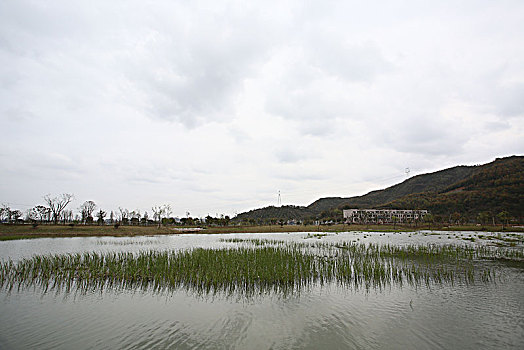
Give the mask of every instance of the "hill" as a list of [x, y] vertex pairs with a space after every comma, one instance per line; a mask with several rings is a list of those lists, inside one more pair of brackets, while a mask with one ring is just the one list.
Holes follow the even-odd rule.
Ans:
[[278, 207], [272, 206], [261, 208], [238, 214], [233, 220], [239, 222], [246, 221], [254, 224], [271, 223], [276, 223], [280, 220], [302, 220], [309, 217], [313, 217], [317, 214], [306, 207], [302, 207], [289, 205]]
[[395, 200], [414, 193], [433, 192], [438, 192], [472, 175], [477, 167], [475, 166], [459, 166], [427, 174], [418, 175], [406, 180], [401, 183], [382, 190], [376, 190], [362, 196], [346, 198], [323, 198], [316, 201], [306, 208], [318, 214], [324, 211], [339, 207], [368, 208], [378, 206]]
[[493, 216], [502, 211], [507, 211], [511, 216], [521, 219], [524, 215], [524, 157], [510, 157], [499, 159], [477, 168], [472, 175], [439, 191], [432, 191], [407, 195], [380, 206], [384, 208], [426, 208], [434, 214], [441, 215], [446, 215], [457, 213], [466, 218], [473, 219], [481, 212], [490, 212]]
[[249, 220], [257, 222], [278, 219], [288, 220], [292, 219], [303, 220], [318, 218], [341, 219], [341, 209], [348, 208], [380, 208], [403, 209], [427, 209], [434, 214], [445, 216], [454, 213], [473, 220], [481, 212], [491, 212], [493, 215], [502, 211], [508, 211], [510, 215], [520, 220], [524, 215], [524, 156], [514, 156], [505, 158], [499, 158], [488, 164], [473, 166], [458, 166], [431, 173], [415, 176], [395, 185], [382, 190], [372, 191], [365, 195], [345, 198], [341, 197], [321, 198], [306, 207], [291, 206], [262, 208], [239, 214], [234, 220]]

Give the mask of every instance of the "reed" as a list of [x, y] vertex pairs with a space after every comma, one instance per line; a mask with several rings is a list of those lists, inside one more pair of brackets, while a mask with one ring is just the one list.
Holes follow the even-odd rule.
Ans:
[[410, 245], [404, 246], [368, 244], [350, 242], [334, 243], [315, 241], [310, 243], [259, 239], [255, 240], [229, 239], [222, 242], [234, 243], [231, 247], [212, 249], [197, 248], [188, 250], [125, 252], [70, 254], [37, 256], [16, 262], [8, 260], [0, 262], [0, 287], [8, 290], [37, 286], [45, 290], [69, 291], [73, 290], [136, 289], [147, 291], [162, 292], [184, 289], [200, 294], [219, 293], [249, 295], [269, 293], [291, 294], [313, 286], [333, 283], [350, 288], [381, 289], [391, 285], [419, 285], [490, 282], [498, 276], [497, 265], [488, 260], [510, 260], [523, 268], [524, 253], [522, 249], [505, 249], [481, 246], [449, 245]]

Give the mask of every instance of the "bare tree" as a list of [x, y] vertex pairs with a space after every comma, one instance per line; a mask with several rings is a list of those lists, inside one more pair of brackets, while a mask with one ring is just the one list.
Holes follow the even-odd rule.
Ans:
[[153, 216], [153, 220], [157, 220], [158, 222], [158, 228], [160, 228], [161, 224], [162, 207], [160, 206], [155, 206], [153, 207], [152, 208]]
[[64, 193], [58, 196], [52, 198], [50, 194], [44, 196], [44, 200], [50, 209], [52, 213], [53, 219], [54, 224], [58, 224], [58, 222], [63, 211], [67, 206], [74, 198], [73, 194]]
[[172, 209], [170, 205], [168, 204], [167, 204], [163, 206], [163, 213], [164, 217], [168, 218], [172, 213]]
[[71, 210], [63, 210], [61, 214], [61, 219], [64, 224], [69, 223], [71, 223], [73, 220], [73, 211]]
[[129, 215], [129, 211], [126, 209], [119, 207], [118, 210], [119, 208], [120, 215], [120, 219], [122, 223], [124, 225], [128, 223], [129, 219], [128, 220]]
[[158, 228], [160, 228], [162, 223], [162, 218], [164, 217], [168, 217], [172, 212], [171, 206], [168, 204], [164, 204], [166, 205], [152, 207], [153, 214], [153, 218], [158, 220]]
[[92, 214], [96, 208], [96, 204], [92, 201], [86, 201], [79, 207], [82, 217], [81, 221], [85, 224], [90, 216], [92, 219]]

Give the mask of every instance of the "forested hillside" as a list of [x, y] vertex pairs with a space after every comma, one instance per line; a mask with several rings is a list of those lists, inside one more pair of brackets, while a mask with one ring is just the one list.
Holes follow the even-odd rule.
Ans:
[[307, 207], [289, 206], [282, 206], [280, 207], [270, 206], [264, 208], [256, 209], [239, 214], [232, 220], [236, 221], [245, 222], [253, 224], [257, 224], [276, 223], [282, 220], [288, 221], [289, 220], [302, 220], [308, 217], [313, 217], [317, 214], [311, 211]]
[[513, 156], [499, 159], [487, 164], [475, 166], [459, 166], [431, 173], [419, 175], [383, 190], [372, 191], [366, 195], [346, 198], [340, 197], [322, 198], [305, 207], [290, 206], [261, 208], [240, 214], [234, 219], [255, 222], [262, 222], [273, 219], [285, 220], [332, 219], [341, 219], [343, 208], [351, 208], [429, 209], [433, 215], [448, 216], [453, 214], [473, 222], [477, 215], [482, 212], [493, 215], [506, 210], [509, 215], [521, 221], [524, 216], [524, 156]]
[[363, 196], [346, 198], [323, 198], [316, 201], [307, 207], [311, 211], [317, 214], [327, 210], [340, 207], [367, 208], [378, 206], [383, 204], [414, 193], [433, 192], [438, 192], [462, 180], [466, 179], [474, 173], [477, 166], [459, 166], [432, 173], [415, 176], [406, 180], [401, 183], [382, 190], [373, 191]]
[[457, 213], [470, 219], [475, 217], [481, 212], [489, 212], [494, 215], [506, 210], [511, 217], [520, 218], [524, 217], [524, 157], [510, 157], [497, 160], [477, 168], [472, 175], [440, 191], [431, 191], [423, 193], [416, 193], [402, 197], [381, 206], [385, 208], [426, 208], [435, 214], [442, 215]]

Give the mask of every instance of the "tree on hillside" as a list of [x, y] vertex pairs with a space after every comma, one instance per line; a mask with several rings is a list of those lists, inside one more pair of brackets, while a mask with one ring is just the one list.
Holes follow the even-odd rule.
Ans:
[[53, 217], [54, 224], [58, 224], [58, 222], [63, 211], [67, 206], [74, 198], [73, 194], [65, 193], [52, 198], [50, 194], [44, 196], [44, 200], [50, 209]]
[[431, 230], [431, 225], [434, 221], [435, 220], [432, 214], [429, 213], [424, 216], [424, 220], [427, 224], [428, 222], [428, 229]]
[[491, 216], [490, 212], [484, 211], [482, 212], [481, 212], [477, 215], [477, 219], [478, 223], [479, 223], [483, 226], [488, 222]]
[[454, 213], [450, 215], [450, 224], [460, 224], [461, 216], [462, 215], [458, 212], [454, 212]]
[[504, 225], [508, 223], [509, 219], [509, 213], [507, 211], [503, 211], [498, 214], [497, 213], [497, 218], [501, 221], [502, 225], [502, 230], [506, 229]]
[[[79, 209], [81, 213], [81, 219], [82, 223], [86, 224], [88, 221], [92, 221], [92, 214], [94, 211], [96, 207], [96, 205], [94, 201], [85, 201], [79, 208]], [[91, 218], [91, 220], [88, 219]]]

